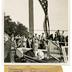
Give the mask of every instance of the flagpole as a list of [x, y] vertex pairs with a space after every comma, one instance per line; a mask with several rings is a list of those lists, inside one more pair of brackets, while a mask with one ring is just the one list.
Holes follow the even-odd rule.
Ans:
[[29, 32], [30, 36], [33, 36], [34, 34], [34, 18], [33, 5], [33, 0], [29, 0]]

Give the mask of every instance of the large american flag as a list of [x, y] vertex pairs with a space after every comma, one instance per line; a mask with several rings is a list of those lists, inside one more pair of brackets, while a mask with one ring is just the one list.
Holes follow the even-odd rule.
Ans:
[[50, 29], [48, 16], [48, 0], [39, 0], [40, 3], [44, 11], [45, 15], [44, 24], [43, 23], [44, 31], [45, 33], [47, 37], [48, 37], [50, 33]]
[[48, 6], [48, 1], [46, 0], [39, 0], [40, 3], [43, 9], [45, 14], [47, 15], [48, 9], [47, 10]]

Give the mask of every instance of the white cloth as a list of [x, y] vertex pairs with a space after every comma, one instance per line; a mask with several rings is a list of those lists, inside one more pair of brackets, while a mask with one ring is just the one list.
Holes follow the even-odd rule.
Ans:
[[41, 50], [37, 50], [36, 52], [35, 50], [35, 56], [40, 60], [44, 59], [44, 54]]

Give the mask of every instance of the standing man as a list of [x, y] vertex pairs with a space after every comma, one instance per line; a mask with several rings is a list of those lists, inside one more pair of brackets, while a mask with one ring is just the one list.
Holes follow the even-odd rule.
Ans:
[[65, 46], [65, 41], [64, 32], [63, 30], [60, 36], [60, 47], [63, 46]]
[[44, 33], [42, 33], [41, 40], [42, 40], [46, 39], [44, 37]]

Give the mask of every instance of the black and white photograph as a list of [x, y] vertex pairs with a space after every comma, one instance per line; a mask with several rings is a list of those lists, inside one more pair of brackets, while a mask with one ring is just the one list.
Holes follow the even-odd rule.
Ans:
[[69, 55], [68, 51], [69, 53], [68, 34], [68, 0], [4, 0], [4, 63], [36, 63], [68, 63]]

